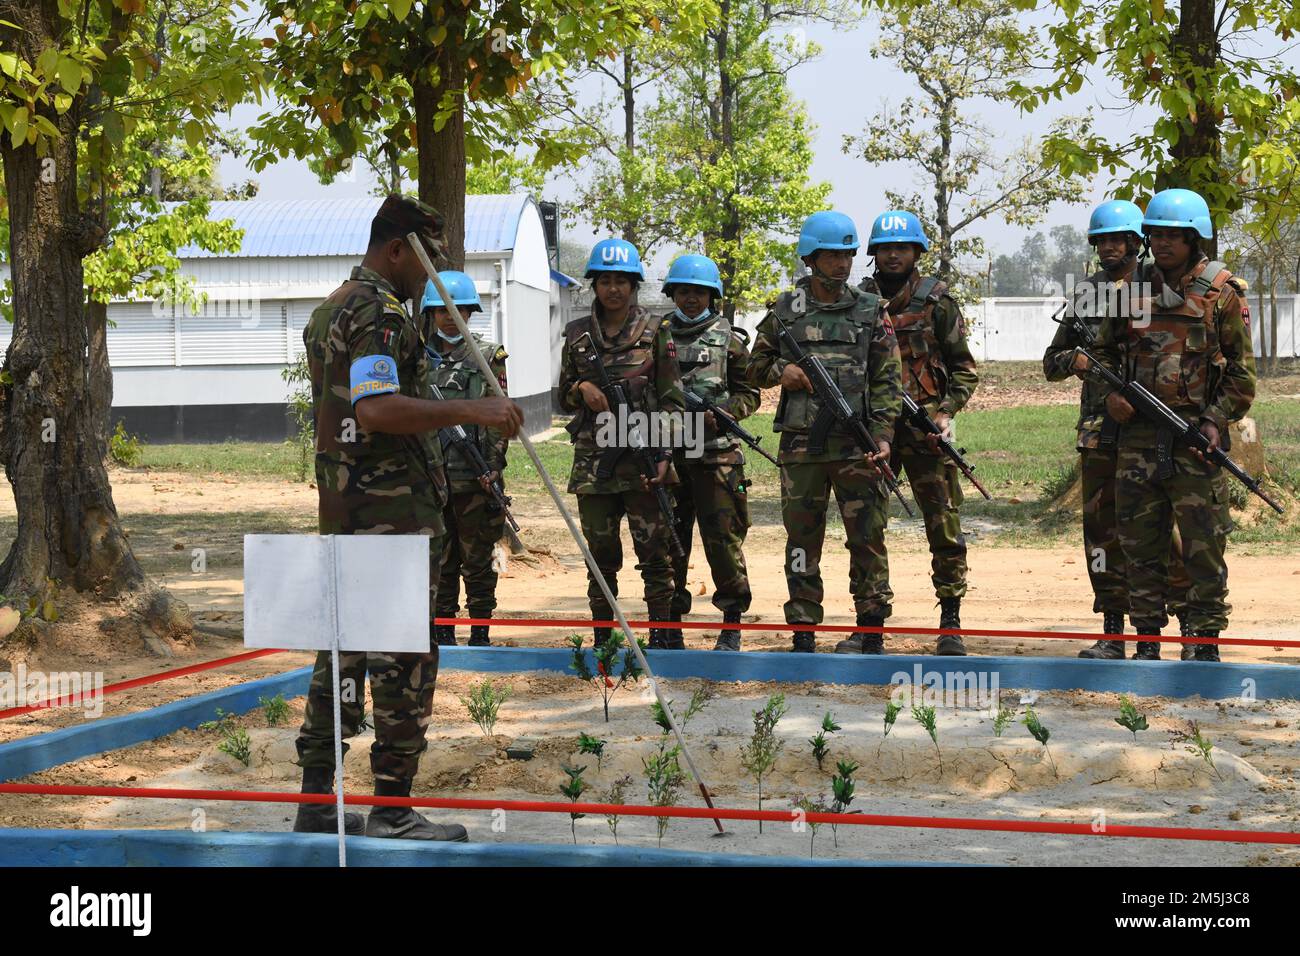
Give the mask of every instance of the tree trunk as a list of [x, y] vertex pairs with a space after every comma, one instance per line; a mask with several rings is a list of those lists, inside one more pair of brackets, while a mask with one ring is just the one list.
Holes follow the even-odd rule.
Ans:
[[[445, 220], [446, 254], [450, 269], [462, 269], [464, 258], [466, 171], [464, 121], [464, 102], [466, 77], [463, 64], [455, 52], [463, 42], [464, 22], [458, 18], [448, 22], [448, 36], [433, 52], [438, 76], [437, 85], [431, 83], [427, 68], [419, 71], [413, 81], [418, 163], [418, 195], [421, 200], [435, 207]], [[434, 129], [439, 106], [446, 94], [450, 94], [452, 110], [441, 130]]]
[[1269, 345], [1269, 367], [1270, 373], [1276, 375], [1279, 371], [1280, 351], [1278, 343], [1279, 324], [1278, 319], [1277, 284], [1278, 280], [1276, 271], [1272, 273], [1269, 289], [1270, 328]]
[[[1213, 102], [1198, 102], [1195, 106], [1195, 117], [1178, 117], [1182, 129], [1178, 141], [1169, 149], [1173, 164], [1166, 175], [1157, 178], [1157, 189], [1188, 188], [1201, 192], [1207, 177], [1217, 176], [1221, 166], [1219, 126]], [[1203, 74], [1212, 71], [1217, 64], [1219, 54], [1215, 26], [1215, 0], [1181, 0], [1179, 22], [1172, 41], [1173, 49], [1187, 57], [1185, 76], [1194, 70]], [[1213, 239], [1202, 241], [1204, 251], [1212, 260], [1218, 256], [1217, 228]], [[1187, 80], [1188, 89], [1195, 93], [1193, 81]]]
[[935, 177], [936, 225], [939, 236], [938, 250], [940, 262], [935, 277], [946, 283], [951, 283], [953, 270], [953, 234], [950, 218], [950, 195], [947, 175], [950, 168], [953, 141], [952, 124], [956, 101], [955, 97], [950, 96], [947, 100], [941, 103], [938, 130], [940, 137], [940, 165]]
[[[634, 56], [633, 48], [630, 44], [623, 52], [623, 78], [621, 86], [623, 98], [624, 144], [628, 158], [635, 156], [636, 147], [635, 124]], [[624, 240], [639, 247], [639, 223], [634, 220], [627, 220], [622, 225], [622, 236]], [[626, 196], [636, 187], [628, 181], [626, 165], [623, 165], [623, 187]]]
[[[720, 28], [715, 46], [719, 72], [720, 124], [721, 141], [718, 153], [723, 156], [730, 156], [734, 150], [735, 142], [734, 122], [737, 95], [734, 81], [730, 72], [729, 53], [730, 0], [723, 0], [719, 8]], [[721, 248], [718, 263], [724, 289], [733, 288], [736, 269], [734, 254], [740, 231], [739, 215], [734, 194], [729, 193], [723, 200], [727, 213], [720, 232]], [[729, 323], [734, 319], [736, 308], [735, 300], [729, 296], [725, 301], [724, 314]]]
[[113, 382], [106, 342], [107, 320], [107, 304], [92, 300], [87, 303], [88, 351], [88, 393], [89, 405], [88, 412], [97, 441], [93, 452], [102, 462], [107, 458], [109, 438], [112, 432], [111, 411], [113, 392]]
[[[42, 112], [61, 132], [44, 158], [29, 144], [16, 148], [9, 137], [0, 137], [9, 218], [14, 322], [13, 337], [4, 363], [12, 381], [0, 393], [0, 454], [13, 489], [17, 514], [16, 538], [0, 569], [0, 591], [14, 599], [48, 594], [47, 579], [100, 598], [119, 598], [140, 621], [143, 637], [186, 638], [193, 624], [187, 607], [147, 580], [120, 526], [102, 454], [103, 441], [92, 408], [89, 328], [86, 322], [82, 258], [96, 243], [79, 211], [77, 191], [77, 149], [82, 102], [79, 97], [62, 116], [47, 108]], [[10, 9], [23, 29], [15, 36], [18, 55], [33, 63], [43, 48], [57, 44], [61, 21], [55, 3]]]

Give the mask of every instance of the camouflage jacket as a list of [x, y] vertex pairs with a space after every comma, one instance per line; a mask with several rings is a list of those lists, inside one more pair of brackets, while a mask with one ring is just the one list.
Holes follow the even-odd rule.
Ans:
[[[664, 318], [670, 325], [679, 364], [684, 388], [717, 404], [739, 421], [756, 411], [761, 395], [747, 380], [749, 359], [748, 334], [744, 329], [730, 326], [725, 317], [716, 314], [712, 319], [693, 324], [682, 322], [675, 311]], [[744, 460], [738, 441], [724, 434], [710, 433], [703, 436], [703, 456], [688, 460], [701, 464], [743, 464]], [[684, 450], [678, 449], [676, 453], [679, 463], [684, 457]]]
[[[776, 386], [791, 358], [779, 339], [776, 324], [778, 312], [804, 350], [819, 357], [853, 407], [861, 414], [869, 432], [876, 441], [893, 441], [895, 424], [902, 405], [901, 363], [897, 340], [882, 301], [876, 296], [848, 286], [834, 304], [819, 303], [812, 296], [808, 276], [799, 280], [794, 291], [783, 292], [770, 306], [757, 331], [749, 365], [750, 383], [761, 389]], [[774, 429], [781, 432], [780, 456], [781, 462], [816, 462], [850, 460], [864, 454], [850, 434], [836, 425], [830, 430], [824, 452], [816, 454], [809, 450], [809, 432], [820, 408], [813, 393], [782, 391]]]
[[[976, 363], [968, 344], [968, 328], [958, 304], [950, 295], [946, 284], [914, 270], [901, 289], [886, 304], [899, 345], [904, 386], [915, 401], [925, 407], [932, 417], [937, 410], [954, 416], [966, 406], [978, 385]], [[860, 286], [863, 291], [883, 295], [875, 277], [866, 277]]]
[[[435, 337], [430, 339], [430, 348], [433, 382], [439, 389], [444, 399], [478, 399], [495, 394], [483, 376], [466, 343], [460, 342], [448, 351], [440, 351], [444, 341]], [[501, 474], [505, 471], [508, 440], [496, 430], [467, 425], [463, 428], [471, 440], [475, 442], [489, 467]], [[451, 490], [458, 492], [481, 490], [474, 472], [456, 449], [443, 442], [443, 455]], [[503, 390], [507, 391], [506, 364], [507, 353], [503, 347], [473, 334], [474, 343], [488, 363]]]
[[436, 434], [398, 435], [366, 431], [356, 419], [353, 405], [369, 396], [394, 392], [423, 399], [429, 395], [430, 369], [423, 336], [394, 289], [381, 275], [363, 267], [356, 267], [348, 280], [314, 310], [304, 331], [304, 343], [311, 376], [316, 443], [315, 471], [319, 498], [319, 529], [322, 534], [382, 533], [442, 535], [442, 509], [448, 491]]
[[[648, 444], [668, 448], [672, 440], [671, 420], [684, 414], [682, 383], [669, 324], [638, 306], [633, 306], [621, 331], [612, 341], [607, 341], [595, 313], [574, 320], [565, 329], [558, 390], [562, 407], [576, 414], [567, 427], [574, 446], [574, 459], [568, 490], [575, 494], [605, 494], [642, 490], [641, 473], [632, 453], [607, 452], [604, 461], [617, 460], [611, 475], [598, 477], [597, 470], [602, 451], [623, 446], [609, 440], [620, 438], [615, 418], [608, 419], [602, 427], [577, 390], [583, 380], [600, 384], [597, 372], [582, 358], [593, 342], [611, 380], [622, 380], [635, 410], [647, 414], [647, 426], [642, 433]], [[675, 473], [670, 470], [668, 481], [676, 483]]]
[[[1172, 287], [1167, 285], [1160, 270], [1152, 263], [1142, 264], [1135, 274], [1136, 300], [1130, 311], [1144, 316], [1140, 322], [1125, 316], [1107, 317], [1102, 324], [1098, 346], [1100, 360], [1127, 380], [1137, 380], [1188, 421], [1209, 421], [1217, 426], [1226, 444], [1228, 424], [1246, 416], [1255, 396], [1256, 377], [1247, 306], [1242, 296], [1246, 285], [1222, 266], [1204, 257]], [[1136, 417], [1120, 428], [1120, 443], [1130, 447], [1154, 447], [1156, 427]], [[1101, 386], [1103, 400], [1113, 388]]]
[[[1122, 305], [1120, 294], [1122, 284], [1130, 282], [1133, 273], [1131, 268], [1121, 280], [1112, 280], [1105, 271], [1099, 271], [1079, 284], [1071, 301], [1067, 303], [1065, 318], [1077, 316], [1085, 322], [1096, 340], [1106, 314], [1116, 314]], [[1080, 416], [1076, 424], [1077, 434], [1076, 448], [1080, 450], [1097, 448], [1107, 421], [1103, 391], [1095, 378], [1091, 376], [1082, 381], [1080, 396]], [[1063, 322], [1057, 328], [1051, 343], [1045, 352], [1043, 360], [1044, 373], [1048, 381], [1063, 381], [1073, 376], [1074, 348], [1087, 345], [1067, 323]]]

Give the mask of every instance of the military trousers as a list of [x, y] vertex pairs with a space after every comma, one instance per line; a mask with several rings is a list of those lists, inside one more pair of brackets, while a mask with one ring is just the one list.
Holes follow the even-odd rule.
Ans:
[[[618, 596], [618, 574], [623, 564], [622, 519], [626, 516], [644, 587], [644, 597], [650, 619], [669, 620], [674, 587], [667, 522], [661, 512], [655, 494], [643, 491], [624, 491], [609, 493], [581, 493], [577, 495], [580, 524], [583, 536], [614, 596]], [[588, 598], [593, 620], [613, 620], [613, 610], [605, 598], [596, 579], [588, 570]]]
[[686, 615], [692, 608], [692, 597], [687, 582], [694, 528], [698, 524], [702, 547], [711, 572], [715, 591], [712, 603], [721, 611], [742, 613], [748, 609], [752, 599], [743, 548], [750, 522], [743, 464], [702, 464], [679, 455], [674, 466], [680, 483], [672, 487], [676, 518], [676, 530], [685, 552], [682, 556], [672, 556], [674, 587], [672, 610], [676, 615]]
[[891, 468], [899, 478], [905, 473], [914, 498], [922, 513], [925, 531], [932, 557], [932, 584], [938, 598], [960, 598], [966, 594], [967, 566], [967, 545], [961, 526], [959, 509], [964, 499], [957, 467], [940, 453], [931, 451], [925, 446], [901, 434], [891, 451]]
[[466, 614], [472, 618], [490, 618], [497, 604], [496, 595], [498, 575], [493, 565], [493, 552], [503, 533], [506, 516], [486, 491], [452, 491], [443, 512], [447, 531], [442, 550], [440, 573], [437, 591], [436, 617], [455, 617], [459, 612], [460, 580], [464, 577]]

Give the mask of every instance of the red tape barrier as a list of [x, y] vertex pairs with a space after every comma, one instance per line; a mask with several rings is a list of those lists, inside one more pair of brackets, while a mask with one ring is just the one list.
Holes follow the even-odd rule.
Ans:
[[[1294, 832], [1139, 826], [1108, 824], [1099, 829], [1092, 824], [868, 814], [757, 810], [697, 807], [658, 807], [638, 805], [448, 798], [403, 798], [345, 794], [344, 803], [355, 806], [403, 806], [435, 809], [490, 810], [502, 809], [523, 812], [562, 813], [703, 819], [758, 820], [789, 823], [801, 818], [809, 823], [985, 831], [1245, 843], [1300, 845], [1300, 833]], [[303, 794], [279, 792], [20, 784], [0, 784], [0, 793], [250, 802], [335, 804], [334, 794]]]
[[0, 710], [0, 719], [26, 714], [38, 710], [52, 708], [60, 705], [93, 701], [99, 696], [144, 686], [200, 672], [219, 668], [283, 652], [278, 649], [260, 649], [232, 656], [204, 662], [106, 685], [101, 689], [99, 694], [94, 693], [75, 695], [64, 695], [29, 705]]

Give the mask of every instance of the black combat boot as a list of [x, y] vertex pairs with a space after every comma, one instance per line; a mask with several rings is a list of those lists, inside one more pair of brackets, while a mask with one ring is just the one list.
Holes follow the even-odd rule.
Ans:
[[[741, 633], [739, 629], [725, 628], [720, 631], [714, 650], [722, 650], [739, 651], [741, 647]], [[726, 624], [739, 623], [741, 619], [741, 612], [737, 610], [726, 610], [723, 619]]]
[[[1093, 659], [1121, 660], [1125, 658], [1124, 641], [1108, 640], [1103, 638], [1090, 647], [1078, 652], [1078, 658]], [[1103, 615], [1103, 634], [1124, 634], [1124, 613], [1105, 611]]]
[[[337, 808], [335, 803], [325, 804], [299, 804], [293, 828], [293, 832], [316, 833], [337, 833]], [[331, 767], [303, 767], [301, 792], [305, 794], [324, 794], [333, 792], [332, 786], [334, 771]], [[358, 836], [365, 833], [365, 825], [360, 812], [344, 811], [344, 834]]]
[[490, 629], [488, 625], [471, 625], [470, 637], [468, 642], [469, 646], [490, 646], [489, 631]]
[[[1189, 620], [1186, 614], [1178, 614], [1179, 628], [1180, 637], [1192, 637], [1197, 636], [1195, 631], [1190, 625]], [[1180, 661], [1197, 660], [1197, 649], [1198, 645], [1192, 644], [1183, 644], [1181, 648]]]
[[435, 643], [440, 646], [456, 646], [457, 642], [455, 632], [455, 627], [451, 625], [431, 625], [431, 636]]
[[[939, 625], [939, 629], [960, 629], [960, 597], [940, 598], [941, 614]], [[967, 656], [967, 651], [960, 635], [956, 634], [939, 636], [936, 645], [936, 654], [940, 656]]]
[[792, 652], [805, 653], [815, 653], [815, 639], [814, 632], [810, 631], [796, 630], [793, 634], [793, 641]]
[[[365, 823], [365, 835], [369, 837], [411, 839], [428, 841], [469, 842], [466, 828], [457, 824], [438, 824], [428, 820], [409, 806], [377, 806], [372, 809]], [[375, 786], [375, 796], [410, 797], [411, 781], [393, 781], [376, 779]]]
[[[1157, 642], [1138, 641], [1131, 659], [1138, 660], [1160, 660], [1161, 645]], [[1141, 635], [1159, 637], [1162, 631], [1158, 628], [1143, 628], [1134, 623], [1135, 630]]]
[[[883, 635], [879, 633], [873, 633], [855, 632], [849, 637], [837, 643], [834, 652], [844, 654], [872, 654], [877, 655], [884, 654]], [[882, 627], [884, 622], [883, 617], [872, 615], [864, 615], [860, 614], [857, 618], [857, 625], [867, 627]]]
[[612, 629], [607, 627], [597, 627], [593, 629], [593, 648], [598, 651], [603, 644], [611, 639], [612, 635]]
[[[1193, 645], [1195, 652], [1195, 660], [1206, 662], [1220, 662], [1219, 645], [1215, 644], [1201, 644]], [[1219, 631], [1211, 629], [1203, 629], [1196, 631], [1195, 636], [1206, 638], [1219, 638]]]

